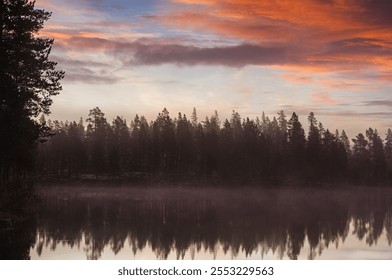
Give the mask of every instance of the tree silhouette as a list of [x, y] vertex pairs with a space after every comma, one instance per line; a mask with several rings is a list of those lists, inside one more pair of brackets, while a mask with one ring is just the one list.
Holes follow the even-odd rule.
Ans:
[[342, 143], [344, 148], [347, 155], [348, 156], [350, 156], [351, 152], [350, 146], [350, 142], [346, 134], [345, 130], [342, 130], [341, 134], [339, 139], [341, 143]]
[[209, 119], [207, 116], [203, 127], [205, 134], [205, 150], [206, 156], [205, 161], [206, 175], [210, 179], [217, 170], [218, 158], [219, 153], [218, 146], [218, 137], [220, 129], [220, 123], [217, 111], [215, 111], [215, 114]]
[[233, 161], [233, 154], [234, 150], [233, 139], [233, 133], [230, 122], [226, 119], [223, 124], [223, 126], [220, 132], [219, 139], [219, 160], [220, 173], [224, 180], [232, 180], [233, 174], [234, 176], [235, 165]]
[[313, 112], [311, 112], [308, 117], [309, 126], [309, 130], [307, 142], [307, 151], [306, 149], [307, 155], [307, 175], [312, 182], [316, 182], [321, 179], [321, 169], [320, 165], [321, 151], [321, 134], [318, 122], [315, 117]]
[[91, 110], [90, 109], [89, 117], [87, 120], [88, 123], [86, 135], [90, 146], [90, 157], [89, 159], [90, 165], [97, 178], [101, 174], [106, 171], [107, 163], [107, 142], [108, 138], [109, 126], [103, 112], [97, 107]]
[[144, 116], [139, 117], [137, 114], [131, 124], [131, 130], [130, 141], [131, 145], [130, 150], [131, 151], [130, 158], [127, 159], [131, 163], [129, 171], [132, 172], [144, 172], [149, 171], [152, 167], [149, 163], [151, 159], [151, 151], [150, 147], [151, 143], [151, 138], [149, 135], [149, 126]]
[[[112, 175], [118, 175], [125, 172], [128, 168], [130, 160], [129, 161], [131, 151], [130, 142], [130, 131], [127, 125], [127, 121], [121, 117], [117, 117], [113, 121], [110, 129], [111, 133], [111, 137], [109, 137], [110, 146], [109, 151], [110, 149], [109, 165]], [[112, 161], [116, 164], [111, 165]], [[117, 168], [114, 166], [117, 165]]]
[[390, 129], [388, 129], [385, 141], [385, 150], [384, 148], [385, 153], [386, 169], [386, 177], [389, 183], [391, 183], [392, 181], [392, 130]]
[[[388, 132], [385, 145], [375, 129], [369, 128], [364, 135], [360, 133], [353, 140], [353, 152], [345, 131], [332, 133], [317, 121], [313, 113], [308, 114], [309, 128], [307, 138], [296, 113], [287, 122], [284, 112], [280, 111], [272, 120], [264, 114], [255, 120], [248, 118], [242, 119], [238, 112], [233, 112], [230, 120], [225, 120], [222, 126], [217, 112], [200, 123], [188, 120], [185, 114], [179, 113], [176, 119], [171, 118], [167, 109], [158, 114], [157, 119], [149, 124], [143, 116], [136, 115], [129, 127], [124, 117], [116, 117], [110, 126], [100, 108], [95, 108], [90, 111], [86, 130], [81, 122], [61, 122], [48, 120], [47, 124], [56, 135], [40, 145], [39, 172], [42, 178], [73, 179], [85, 174], [95, 174], [97, 178], [125, 179], [167, 183], [186, 182], [238, 184], [267, 185], [302, 183], [312, 186], [333, 185], [348, 183], [376, 185], [390, 183], [390, 177], [392, 132]], [[194, 108], [193, 120], [196, 120]], [[42, 123], [47, 121], [42, 117]]]
[[374, 184], [378, 184], [378, 183], [383, 181], [385, 174], [385, 163], [384, 150], [383, 143], [381, 138], [378, 134], [377, 130], [374, 130], [370, 127], [366, 132], [368, 140], [368, 147], [370, 159], [370, 176], [371, 180]]
[[178, 115], [176, 131], [177, 147], [177, 171], [180, 176], [182, 175], [186, 177], [187, 174], [191, 171], [193, 154], [192, 124], [187, 119], [185, 114], [182, 116], [180, 112]]
[[50, 13], [34, 7], [36, 1], [18, 0], [1, 0], [0, 5], [0, 23], [1, 27], [0, 36], [0, 150], [0, 187], [22, 185], [34, 163], [34, 150], [36, 142], [40, 137], [45, 138], [48, 132], [47, 126], [35, 119], [41, 114], [49, 114], [53, 96], [59, 93], [61, 89], [60, 81], [64, 76], [64, 72], [56, 70], [56, 62], [50, 60], [49, 56], [53, 43], [53, 39], [37, 37], [38, 32], [42, 29], [44, 24], [50, 18]]
[[356, 178], [361, 181], [365, 181], [365, 182], [369, 181], [368, 174], [368, 169], [370, 165], [370, 157], [369, 152], [367, 148], [368, 144], [368, 142], [365, 137], [362, 133], [360, 133], [355, 137], [357, 138], [352, 139], [352, 140], [354, 144], [353, 149], [353, 158], [352, 167], [353, 177]]
[[288, 148], [290, 163], [290, 168], [292, 172], [299, 174], [303, 173], [303, 167], [305, 147], [306, 141], [304, 131], [296, 113], [294, 111], [288, 123]]
[[166, 108], [164, 108], [161, 113], [159, 113], [156, 119], [153, 124], [153, 131], [154, 129], [153, 138], [153, 143], [154, 147], [158, 147], [156, 158], [160, 164], [159, 169], [163, 175], [170, 173], [174, 170], [175, 156], [175, 149], [176, 145], [175, 138], [175, 125]]

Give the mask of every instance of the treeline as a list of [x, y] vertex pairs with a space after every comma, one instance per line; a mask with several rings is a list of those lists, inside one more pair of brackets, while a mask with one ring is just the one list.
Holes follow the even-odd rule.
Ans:
[[116, 117], [111, 124], [107, 121], [103, 112], [98, 107], [90, 110], [86, 126], [82, 120], [70, 122], [48, 121], [41, 117], [41, 125], [47, 125], [52, 130], [53, 136], [39, 146], [39, 153], [37, 161], [37, 174], [43, 179], [78, 179], [87, 177], [104, 178], [114, 178], [123, 177], [135, 180], [161, 182], [171, 182], [255, 184], [271, 184], [294, 183], [325, 184], [348, 183], [378, 185], [392, 183], [392, 131], [389, 129], [384, 141], [375, 129], [369, 128], [365, 134], [359, 133], [352, 141], [352, 148], [349, 139], [344, 130], [331, 132], [318, 121], [312, 112], [308, 117], [308, 133], [306, 133], [295, 112], [289, 120], [282, 110], [271, 119], [264, 115], [254, 120], [247, 118], [243, 119], [234, 110], [230, 118], [221, 122], [217, 113], [199, 122], [195, 108], [189, 120], [186, 115], [180, 113], [173, 119], [165, 108], [154, 121], [148, 122], [145, 117], [137, 115], [130, 124], [122, 117]]

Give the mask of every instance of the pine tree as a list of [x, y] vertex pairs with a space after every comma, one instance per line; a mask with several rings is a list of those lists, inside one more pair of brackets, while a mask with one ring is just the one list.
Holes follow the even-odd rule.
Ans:
[[110, 127], [106, 121], [105, 114], [97, 107], [91, 110], [90, 111], [88, 120], [87, 118], [88, 125], [87, 130], [88, 141], [90, 149], [90, 154], [89, 159], [90, 163], [90, 167], [97, 177], [105, 172], [107, 168], [108, 150], [107, 142], [108, 138], [108, 132]]
[[288, 123], [288, 139], [291, 150], [299, 153], [303, 153], [303, 150], [305, 147], [306, 140], [305, 139], [304, 128], [303, 130], [302, 125], [299, 121], [297, 114], [293, 112], [292, 116]]
[[188, 121], [186, 115], [179, 113], [177, 122], [176, 131], [177, 155], [177, 168], [180, 173], [186, 176], [189, 172], [192, 165], [193, 150], [192, 135], [191, 128], [192, 124]]
[[370, 184], [377, 184], [383, 181], [385, 174], [385, 165], [384, 148], [382, 140], [379, 135], [377, 131], [370, 128], [366, 131], [366, 135], [368, 139], [368, 147], [370, 164], [369, 169], [369, 175], [371, 180]]
[[[318, 122], [315, 117], [313, 112], [311, 112], [308, 117], [309, 125], [309, 130], [307, 142], [307, 162], [308, 164], [307, 169], [308, 173], [308, 177], [312, 182], [319, 181], [322, 173], [321, 168], [321, 164], [320, 160], [321, 154], [321, 137]], [[320, 128], [323, 129], [322, 124]]]
[[368, 147], [368, 142], [365, 137], [362, 133], [360, 133], [356, 136], [357, 137], [351, 140], [354, 142], [353, 151], [352, 168], [354, 173], [353, 178], [358, 182], [364, 181], [368, 181], [369, 179], [369, 175], [370, 157]]
[[348, 157], [351, 155], [351, 151], [349, 139], [347, 135], [346, 134], [345, 130], [342, 130], [340, 137], [340, 141], [341, 141], [343, 145], [345, 150]]
[[386, 135], [385, 144], [385, 149], [384, 147], [386, 166], [386, 172], [387, 180], [390, 182], [392, 182], [392, 130], [390, 129], [389, 128]]
[[196, 109], [194, 106], [191, 118], [191, 122], [192, 126], [196, 129], [198, 125], [198, 118], [196, 110]]
[[47, 136], [47, 126], [35, 120], [40, 114], [49, 114], [53, 96], [58, 94], [61, 89], [60, 81], [64, 76], [64, 72], [56, 70], [56, 62], [50, 60], [49, 56], [53, 43], [53, 39], [38, 37], [38, 32], [42, 29], [44, 24], [50, 17], [51, 13], [35, 8], [35, 1], [19, 0], [0, 0], [0, 24], [1, 28], [0, 35], [0, 183], [17, 180], [26, 175], [26, 171], [32, 167], [35, 144], [40, 136]]
[[288, 123], [288, 144], [289, 164], [289, 168], [293, 174], [297, 176], [302, 177], [303, 169], [304, 168], [303, 164], [305, 156], [305, 148], [306, 142], [304, 130], [298, 118], [297, 114], [294, 111]]

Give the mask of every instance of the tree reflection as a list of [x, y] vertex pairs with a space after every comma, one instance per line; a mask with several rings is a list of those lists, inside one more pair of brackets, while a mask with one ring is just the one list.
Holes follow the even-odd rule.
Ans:
[[[220, 199], [214, 198], [154, 199], [78, 197], [67, 199], [49, 197], [37, 215], [37, 236], [34, 248], [40, 256], [43, 246], [54, 251], [59, 244], [77, 248], [84, 247], [87, 259], [99, 259], [104, 249], [109, 248], [115, 255], [123, 250], [130, 250], [134, 255], [141, 254], [148, 246], [154, 252], [157, 259], [167, 259], [172, 252], [179, 259], [194, 257], [196, 253], [207, 252], [216, 256], [219, 249], [235, 258], [240, 252], [248, 256], [256, 252], [262, 256], [270, 252], [281, 258], [297, 259], [306, 244], [311, 248], [307, 256], [312, 259], [322, 254], [324, 249], [330, 246], [338, 246], [344, 242], [348, 235], [352, 234], [370, 246], [376, 244], [384, 230], [389, 243], [392, 244], [392, 195], [386, 195], [344, 192], [326, 191], [315, 194], [309, 191], [263, 191], [248, 197], [243, 196]], [[350, 224], [354, 232], [349, 232]]]
[[[35, 223], [34, 219], [28, 218], [26, 220], [14, 222], [10, 228], [0, 228], [0, 260], [26, 260], [30, 259], [30, 248], [34, 245], [35, 241]], [[38, 246], [36, 250], [41, 250]]]

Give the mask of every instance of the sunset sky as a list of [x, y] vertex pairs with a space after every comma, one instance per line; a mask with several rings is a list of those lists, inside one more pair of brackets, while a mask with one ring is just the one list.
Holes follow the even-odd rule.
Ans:
[[54, 13], [39, 36], [53, 37], [55, 41], [51, 56], [66, 73], [62, 93], [54, 98], [51, 119], [68, 120], [78, 120], [80, 116], [86, 118], [89, 110], [98, 105], [110, 121], [119, 114], [130, 121], [137, 113], [152, 121], [165, 106], [173, 118], [180, 112], [190, 115], [193, 107], [197, 108], [200, 120], [217, 110], [222, 120], [230, 117], [232, 110], [238, 111], [242, 117], [257, 118], [263, 111], [272, 118], [278, 110], [283, 109], [289, 117], [294, 110], [299, 114], [304, 126], [308, 126], [305, 118], [312, 110], [319, 121], [332, 130], [345, 128], [351, 138], [371, 126], [379, 130], [383, 139], [387, 128], [392, 126], [392, 0], [304, 0], [300, 1], [284, 0], [230, 0], [226, 1], [204, 0], [152, 0], [136, 1], [114, 0], [36, 0], [36, 6]]

